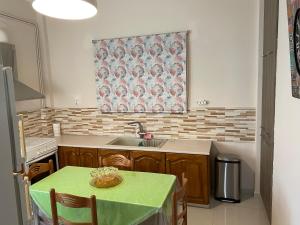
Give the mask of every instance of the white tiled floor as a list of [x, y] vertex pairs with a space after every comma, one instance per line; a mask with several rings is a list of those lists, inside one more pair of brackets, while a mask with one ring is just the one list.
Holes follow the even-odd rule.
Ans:
[[213, 206], [209, 209], [190, 207], [188, 209], [188, 225], [269, 225], [269, 223], [259, 195], [255, 195], [254, 197], [245, 200], [238, 204], [222, 203], [217, 202], [213, 201]]

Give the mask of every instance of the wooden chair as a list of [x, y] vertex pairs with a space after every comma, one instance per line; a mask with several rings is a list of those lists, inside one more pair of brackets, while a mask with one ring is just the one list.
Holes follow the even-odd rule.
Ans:
[[111, 155], [105, 158], [103, 158], [102, 162], [102, 166], [111, 166], [116, 167], [120, 169], [131, 170], [133, 170], [133, 165], [132, 160], [129, 159], [123, 155], [119, 154], [113, 154], [115, 155]]
[[[49, 159], [48, 163], [34, 163], [29, 166], [29, 168], [28, 172], [25, 172], [25, 169], [23, 169], [23, 173], [24, 181], [27, 182], [32, 183], [38, 180], [39, 179], [44, 177], [44, 174], [48, 172], [50, 174], [52, 174], [54, 171], [53, 161]], [[27, 185], [25, 185], [25, 195], [27, 199], [30, 206], [28, 209], [30, 211], [27, 211], [28, 214], [32, 214], [32, 210], [36, 213], [33, 213], [37, 216], [34, 218], [35, 222], [39, 221], [39, 224], [42, 224], [42, 219], [38, 213], [39, 213], [39, 211], [36, 205], [33, 205], [30, 197], [29, 190], [29, 186]]]
[[23, 174], [28, 177], [28, 181], [30, 181], [39, 175], [43, 173], [49, 172], [47, 173], [52, 174], [54, 171], [53, 161], [51, 160], [50, 159], [48, 163], [34, 163], [30, 165], [29, 170], [26, 174]]
[[[72, 195], [68, 194], [57, 193], [56, 194], [55, 189], [51, 189], [50, 194], [51, 207], [52, 215], [53, 225], [58, 225], [61, 223], [65, 225], [98, 225], [97, 213], [96, 204], [96, 198], [93, 194], [90, 198], [86, 198]], [[82, 223], [75, 223], [65, 219], [63, 217], [59, 216], [58, 217], [57, 206], [57, 202], [66, 207], [75, 208], [90, 208], [91, 210], [91, 214], [92, 222]]]
[[[181, 179], [181, 185], [179, 188], [178, 186], [176, 190], [173, 194], [173, 225], [178, 225], [179, 223], [179, 221], [181, 225], [187, 225], [187, 206], [186, 191], [188, 179], [186, 178], [184, 173], [183, 172]], [[178, 212], [178, 207], [180, 210], [179, 214]]]

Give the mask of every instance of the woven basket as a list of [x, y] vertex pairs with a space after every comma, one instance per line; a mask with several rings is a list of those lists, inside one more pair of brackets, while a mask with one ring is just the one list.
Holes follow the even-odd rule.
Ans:
[[103, 176], [100, 178], [92, 178], [90, 182], [90, 186], [91, 185], [98, 188], [106, 188], [113, 187], [120, 184], [122, 181], [123, 180], [121, 176], [116, 174], [115, 175], [111, 175]]

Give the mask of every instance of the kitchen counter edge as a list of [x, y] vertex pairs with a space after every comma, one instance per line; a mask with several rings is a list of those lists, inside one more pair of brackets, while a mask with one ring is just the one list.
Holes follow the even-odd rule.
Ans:
[[99, 135], [100, 136], [92, 135], [63, 135], [58, 137], [55, 137], [57, 142], [58, 146], [65, 147], [77, 147], [84, 148], [107, 149], [115, 150], [144, 151], [153, 151], [171, 153], [194, 154], [206, 155], [210, 155], [212, 141], [208, 140], [176, 139], [169, 139], [161, 148], [143, 147], [119, 146], [111, 145], [107, 145], [116, 138], [121, 136]]

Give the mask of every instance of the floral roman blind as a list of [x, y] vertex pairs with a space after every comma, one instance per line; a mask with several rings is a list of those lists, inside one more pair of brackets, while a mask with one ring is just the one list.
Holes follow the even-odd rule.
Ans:
[[175, 32], [173, 33], [159, 34], [143, 36], [98, 40], [93, 40], [94, 50], [94, 56], [96, 68], [96, 76], [97, 98], [98, 106], [102, 112], [161, 112], [182, 113], [187, 111], [187, 93], [186, 89], [187, 75], [186, 63], [187, 53], [187, 32]]

